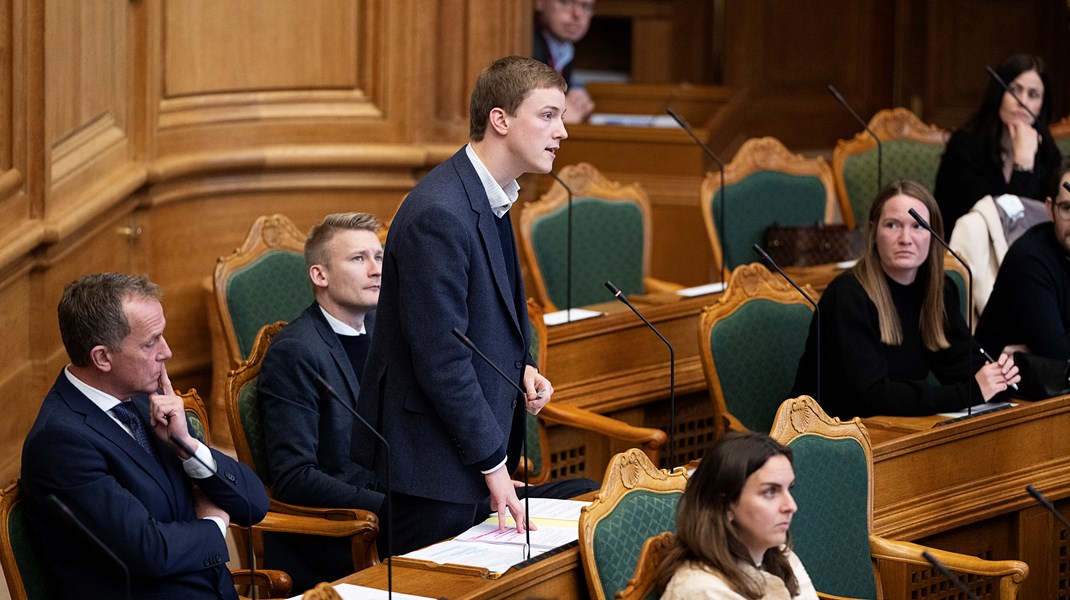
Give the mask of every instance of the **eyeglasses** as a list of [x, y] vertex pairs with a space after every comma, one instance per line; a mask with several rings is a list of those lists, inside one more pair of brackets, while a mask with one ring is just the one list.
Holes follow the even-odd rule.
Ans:
[[595, 3], [591, 0], [557, 0], [560, 5], [565, 9], [570, 11], [577, 7], [578, 7], [587, 15], [593, 15]]
[[1063, 219], [1070, 220], [1070, 201], [1063, 201], [1054, 203], [1054, 212], [1058, 217]]

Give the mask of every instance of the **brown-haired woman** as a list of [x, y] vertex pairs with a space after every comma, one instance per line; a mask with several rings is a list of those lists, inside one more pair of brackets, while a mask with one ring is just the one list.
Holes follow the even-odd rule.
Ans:
[[[830, 415], [845, 418], [879, 415], [925, 415], [965, 409], [971, 398], [974, 402], [989, 401], [1019, 380], [1012, 358], [1002, 354], [996, 363], [986, 364], [960, 313], [958, 290], [944, 272], [944, 250], [909, 213], [910, 208], [918, 212], [939, 236], [943, 234], [943, 219], [934, 199], [925, 187], [908, 179], [890, 183], [881, 190], [870, 209], [863, 256], [852, 270], [835, 278], [822, 295], [819, 305], [821, 313], [821, 405]], [[815, 318], [811, 325], [804, 354], [800, 361], [792, 396], [806, 394], [816, 397], [817, 342]], [[929, 381], [930, 373], [938, 382]]]
[[693, 599], [766, 600], [817, 599], [816, 592], [802, 564], [790, 549], [788, 529], [797, 507], [789, 491], [794, 481], [791, 450], [764, 434], [748, 432], [728, 432], [710, 448], [692, 477], [677, 509], [675, 542], [657, 575], [657, 589], [662, 590], [661, 600]]

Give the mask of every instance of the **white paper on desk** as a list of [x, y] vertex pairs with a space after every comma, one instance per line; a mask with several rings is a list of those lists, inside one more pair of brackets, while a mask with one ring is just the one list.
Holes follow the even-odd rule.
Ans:
[[[388, 600], [388, 591], [349, 584], [337, 584], [333, 586], [343, 600]], [[395, 591], [392, 597], [397, 600], [435, 600], [428, 597], [400, 593]], [[301, 600], [302, 595], [291, 597], [289, 600]]]
[[[473, 527], [454, 538], [456, 541], [475, 542], [523, 547], [527, 542], [527, 533], [521, 533], [511, 526], [499, 531], [496, 519], [494, 523], [484, 522]], [[553, 549], [578, 539], [578, 526], [572, 527], [560, 527], [541, 525], [537, 529], [530, 531], [530, 539], [533, 549]]]
[[[971, 407], [969, 414], [976, 415], [1004, 408], [1017, 406], [1017, 403], [1005, 402], [988, 402], [975, 405]], [[937, 413], [941, 416], [952, 418], [966, 417], [969, 413], [965, 410], [960, 411], [953, 412]]]
[[717, 293], [723, 291], [725, 286], [724, 282], [717, 282], [678, 290], [677, 289], [676, 294], [686, 297], [693, 297]]
[[591, 504], [585, 501], [545, 498], [527, 498], [530, 519], [549, 519], [578, 522], [582, 507]]
[[[455, 564], [487, 568], [491, 573], [502, 574], [514, 565], [527, 559], [523, 546], [516, 546], [465, 541], [455, 539], [438, 543], [403, 555], [404, 557], [432, 562], [438, 564]], [[546, 550], [533, 547], [531, 551], [532, 557], [542, 553]]]
[[587, 122], [591, 125], [609, 125], [618, 126], [641, 127], [674, 128], [679, 126], [671, 116], [665, 115], [633, 114], [611, 113], [593, 113], [588, 118]]
[[544, 322], [547, 326], [559, 325], [570, 321], [569, 317], [571, 314], [571, 321], [577, 321], [587, 319], [604, 315], [604, 312], [578, 308], [572, 308], [567, 311], [563, 310], [543, 314]]

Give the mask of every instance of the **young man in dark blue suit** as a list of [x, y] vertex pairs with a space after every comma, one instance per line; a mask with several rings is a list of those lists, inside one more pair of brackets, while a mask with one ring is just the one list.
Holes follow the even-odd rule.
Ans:
[[122, 561], [129, 572], [132, 598], [172, 599], [237, 598], [227, 565], [226, 529], [231, 521], [245, 526], [261, 521], [269, 505], [262, 483], [247, 467], [199, 443], [189, 432], [182, 399], [175, 395], [164, 366], [172, 354], [163, 335], [165, 321], [158, 287], [145, 277], [108, 273], [84, 277], [66, 286], [58, 310], [61, 336], [71, 363], [60, 373], [23, 445], [22, 474], [27, 511], [33, 535], [45, 553], [46, 565], [62, 598], [127, 598], [123, 570], [48, 503], [53, 495]]
[[[376, 331], [362, 383], [358, 411], [390, 441], [389, 484], [393, 492], [393, 552], [398, 555], [457, 534], [472, 526], [478, 503], [488, 497], [502, 517], [512, 514], [520, 531], [524, 529], [524, 510], [508, 474], [517, 461], [524, 410], [536, 414], [553, 394], [551, 383], [537, 371], [527, 354], [528, 336], [525, 294], [508, 210], [518, 195], [517, 176], [550, 171], [560, 142], [568, 137], [563, 122], [566, 85], [560, 75], [543, 63], [524, 57], [507, 57], [492, 64], [478, 77], [470, 102], [470, 143], [427, 175], [404, 200], [392, 222], [386, 245]], [[372, 436], [353, 434], [353, 460], [375, 471], [385, 482], [387, 455]], [[450, 332], [460, 330], [527, 393], [522, 395]]]
[[[349, 460], [353, 419], [343, 402], [354, 410], [374, 325], [374, 309], [378, 301], [383, 250], [376, 233], [382, 225], [374, 216], [364, 213], [331, 214], [311, 230], [305, 244], [305, 259], [316, 301], [274, 338], [263, 363], [258, 381], [271, 486], [277, 500], [306, 506], [355, 508], [379, 512], [384, 494], [375, 489], [375, 475]], [[287, 534], [271, 534], [265, 536], [265, 564], [291, 574], [295, 592], [313, 587], [319, 582], [336, 580], [353, 572], [349, 538], [329, 538]], [[324, 389], [317, 378], [327, 381], [337, 397]], [[355, 435], [373, 435], [366, 430]]]

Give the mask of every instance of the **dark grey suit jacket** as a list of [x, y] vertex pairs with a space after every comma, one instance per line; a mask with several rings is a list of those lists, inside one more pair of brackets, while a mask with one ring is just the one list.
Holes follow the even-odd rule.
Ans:
[[[336, 333], [331, 329], [318, 304], [313, 303], [299, 317], [282, 329], [272, 341], [262, 366], [258, 382], [271, 486], [276, 497], [281, 501], [308, 506], [357, 508], [378, 512], [384, 495], [375, 490], [375, 474], [351, 462], [349, 456], [354, 418], [341, 402], [355, 408], [360, 387], [350, 361]], [[317, 383], [314, 373], [325, 379], [339, 396], [336, 400]], [[374, 311], [365, 317], [367, 336], [372, 334], [375, 320]]]
[[[389, 440], [391, 455], [391, 488], [405, 494], [457, 503], [478, 503], [489, 494], [480, 467], [508, 449], [514, 416], [518, 410], [517, 391], [451, 334], [453, 327], [463, 332], [514, 381], [520, 382], [526, 362], [527, 319], [522, 280], [511, 290], [496, 223], [481, 181], [463, 149], [433, 170], [409, 194], [394, 217], [386, 244], [376, 330], [363, 381], [358, 410]], [[353, 459], [376, 470], [382, 480], [385, 456], [373, 438], [353, 436]], [[518, 279], [521, 270], [514, 250], [510, 259]]]

